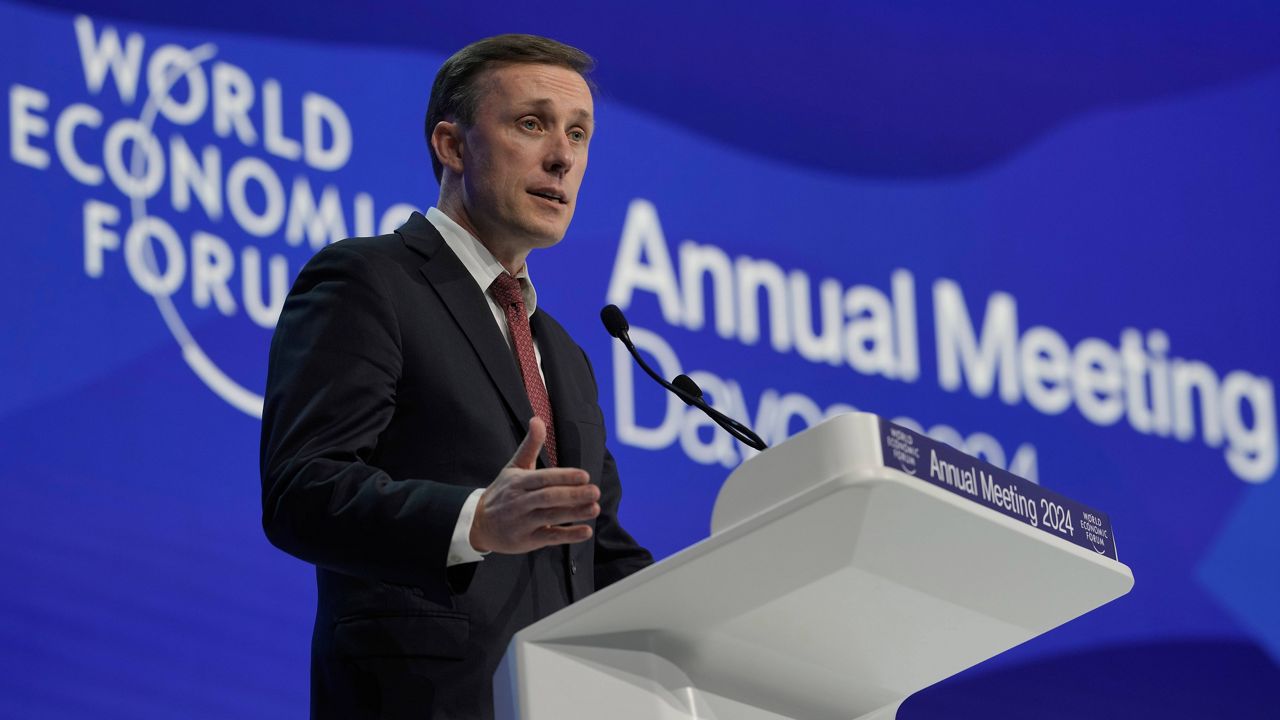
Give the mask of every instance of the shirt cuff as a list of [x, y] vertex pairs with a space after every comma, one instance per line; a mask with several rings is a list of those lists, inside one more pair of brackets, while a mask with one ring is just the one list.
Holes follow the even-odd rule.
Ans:
[[470, 543], [470, 534], [476, 510], [485, 489], [481, 488], [474, 491], [466, 500], [460, 511], [451, 540], [447, 560], [447, 567], [468, 563], [477, 562], [483, 559], [488, 553], [475, 550]]

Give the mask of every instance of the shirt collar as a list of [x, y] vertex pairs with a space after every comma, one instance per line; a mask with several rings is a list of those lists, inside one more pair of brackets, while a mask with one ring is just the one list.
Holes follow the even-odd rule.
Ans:
[[[506, 271], [502, 265], [480, 241], [450, 217], [436, 207], [430, 207], [426, 213], [426, 217], [442, 236], [445, 242], [466, 268], [484, 294], [489, 297], [488, 290], [495, 278]], [[529, 275], [526, 263], [515, 276], [519, 280], [527, 314], [531, 317], [536, 308], [537, 296]]]

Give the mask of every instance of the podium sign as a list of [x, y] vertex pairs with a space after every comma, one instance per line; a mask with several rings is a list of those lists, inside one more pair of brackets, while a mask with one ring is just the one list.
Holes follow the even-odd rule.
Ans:
[[1109, 558], [1118, 560], [1110, 520], [1106, 514], [1046, 489], [1002, 469], [961, 452], [950, 446], [880, 418], [881, 449], [884, 463], [914, 477], [922, 479], [996, 511]]

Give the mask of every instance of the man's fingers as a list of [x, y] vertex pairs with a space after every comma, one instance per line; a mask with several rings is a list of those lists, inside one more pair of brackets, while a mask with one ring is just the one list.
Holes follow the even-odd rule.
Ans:
[[558, 486], [581, 486], [589, 483], [589, 476], [585, 471], [575, 468], [543, 468], [529, 472], [523, 473], [511, 481], [511, 485], [522, 490], [532, 492], [540, 489]]
[[599, 489], [593, 485], [564, 486], [560, 485], [547, 487], [527, 493], [521, 500], [523, 507], [532, 510], [572, 507], [592, 504], [599, 500]]
[[531, 514], [530, 518], [543, 525], [554, 526], [589, 520], [599, 515], [599, 506], [594, 503], [588, 503], [582, 505], [567, 507], [548, 508]]
[[545, 441], [546, 433], [545, 425], [541, 419], [536, 416], [530, 420], [527, 433], [507, 466], [531, 470], [535, 468], [538, 456]]
[[551, 545], [581, 542], [589, 539], [593, 536], [591, 526], [581, 525], [564, 526], [554, 525], [541, 527], [533, 533], [533, 538], [544, 546]]
[[599, 515], [600, 488], [591, 484], [588, 472], [578, 468], [536, 468], [537, 458], [546, 436], [546, 425], [536, 417], [530, 420], [528, 432], [507, 465], [485, 492], [477, 509], [471, 532], [471, 543], [476, 549], [508, 553], [522, 553], [550, 545], [584, 541], [593, 536], [590, 527], [569, 524], [590, 520]]

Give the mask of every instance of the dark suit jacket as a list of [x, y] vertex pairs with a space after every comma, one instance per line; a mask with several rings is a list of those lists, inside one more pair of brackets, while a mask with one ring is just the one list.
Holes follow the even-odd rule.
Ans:
[[312, 716], [318, 718], [415, 717], [474, 719], [492, 716], [492, 675], [514, 632], [653, 561], [616, 521], [621, 489], [613, 460], [605, 447], [605, 430], [594, 378], [585, 354], [542, 308], [530, 318], [555, 415], [560, 465], [584, 468], [602, 492], [593, 541], [517, 555], [491, 554], [483, 562], [446, 568], [446, 554], [461, 506], [474, 489], [488, 485], [513, 454], [533, 415], [516, 363], [479, 287], [428, 220], [417, 212], [394, 235], [343, 240], [320, 251], [301, 272], [286, 301], [271, 346], [261, 451], [264, 527], [271, 543], [317, 566], [318, 604], [313, 640]]

